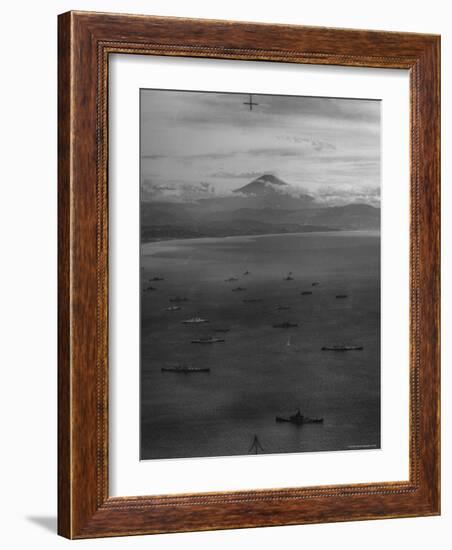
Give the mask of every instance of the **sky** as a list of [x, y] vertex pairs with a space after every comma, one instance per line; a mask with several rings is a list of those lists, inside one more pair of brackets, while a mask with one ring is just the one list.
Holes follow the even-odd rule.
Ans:
[[161, 200], [190, 201], [209, 196], [226, 196], [264, 173], [271, 173], [289, 184], [288, 192], [295, 194], [305, 192], [312, 195], [320, 202], [333, 205], [361, 202], [378, 206], [380, 197], [380, 101], [355, 99], [265, 95], [253, 94], [252, 101], [258, 104], [249, 109], [249, 93], [242, 94], [157, 90], [141, 90], [141, 182], [143, 197]]

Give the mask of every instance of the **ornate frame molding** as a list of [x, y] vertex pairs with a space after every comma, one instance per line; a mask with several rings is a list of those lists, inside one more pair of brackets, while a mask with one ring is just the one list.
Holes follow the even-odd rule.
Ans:
[[[439, 514], [439, 36], [198, 20], [74, 12], [59, 17], [59, 534], [72, 538], [305, 523]], [[144, 497], [108, 497], [108, 60], [110, 54], [162, 55], [408, 69], [410, 73], [411, 130], [410, 317], [410, 480], [397, 482], [183, 495], [164, 495]]]

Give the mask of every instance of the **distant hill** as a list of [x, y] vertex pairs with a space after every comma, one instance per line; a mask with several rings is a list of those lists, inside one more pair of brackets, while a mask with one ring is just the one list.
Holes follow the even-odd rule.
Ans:
[[255, 209], [244, 208], [233, 211], [215, 212], [213, 216], [208, 216], [209, 219], [215, 219], [218, 221], [232, 221], [240, 219], [249, 219], [247, 220], [277, 223], [294, 223], [304, 225], [310, 225], [336, 227], [340, 229], [378, 229], [380, 224], [380, 209], [364, 204], [349, 204], [351, 205], [328, 207], [312, 207], [305, 209], [273, 209], [269, 208]]
[[179, 238], [210, 237], [278, 233], [337, 230], [374, 230], [380, 228], [380, 209], [366, 204], [351, 204], [343, 206], [324, 206], [317, 204], [312, 196], [302, 192], [293, 196], [290, 192], [293, 188], [272, 174], [265, 174], [246, 185], [235, 190], [234, 196], [208, 198], [189, 203], [145, 201], [141, 202], [141, 237], [143, 241]]
[[288, 216], [288, 220], [296, 223], [300, 222], [319, 225], [329, 225], [333, 223], [336, 227], [343, 229], [362, 229], [364, 230], [371, 229], [375, 230], [380, 228], [380, 209], [366, 204], [348, 204], [350, 205], [325, 207], [318, 208], [302, 212], [294, 212]]

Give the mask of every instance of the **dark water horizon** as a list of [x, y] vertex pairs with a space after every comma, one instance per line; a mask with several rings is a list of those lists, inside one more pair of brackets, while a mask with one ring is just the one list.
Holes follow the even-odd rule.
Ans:
[[[156, 289], [141, 294], [141, 459], [155, 459], [247, 455], [256, 434], [264, 453], [332, 451], [380, 447], [380, 239], [378, 231], [331, 232], [169, 240], [142, 244], [141, 250], [141, 284], [143, 289], [151, 285]], [[275, 416], [289, 416], [299, 408], [305, 416], [325, 418], [323, 424], [296, 425], [275, 422]], [[181, 364], [203, 368], [210, 368], [210, 372], [185, 374], [161, 371], [162, 368]], [[363, 346], [363, 350], [343, 352], [321, 351], [322, 346], [353, 345]], [[206, 336], [222, 337], [226, 342], [200, 345], [190, 343], [194, 339]], [[209, 323], [188, 325], [181, 322], [195, 316], [208, 319]], [[292, 328], [272, 328], [283, 321], [299, 325]], [[176, 296], [188, 298], [186, 302], [171, 302]], [[179, 305], [181, 310], [165, 311], [169, 305]], [[163, 281], [149, 282], [153, 277], [163, 277]], [[336, 299], [338, 294], [347, 294], [347, 299]], [[294, 280], [283, 280], [290, 271]], [[224, 282], [231, 277], [238, 277], [236, 282]], [[233, 292], [237, 285], [247, 290]], [[230, 329], [218, 334], [213, 329]], [[278, 310], [280, 305], [291, 309]]]

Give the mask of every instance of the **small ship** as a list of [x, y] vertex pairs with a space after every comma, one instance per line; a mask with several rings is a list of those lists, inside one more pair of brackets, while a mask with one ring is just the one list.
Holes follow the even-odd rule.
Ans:
[[154, 277], [149, 279], [149, 282], [162, 281], [164, 281], [164, 278], [156, 276]]
[[233, 282], [238, 281], [238, 278], [234, 277], [229, 277], [231, 278], [225, 279], [225, 282]]
[[151, 292], [157, 290], [156, 288], [152, 286], [147, 286], [149, 287], [144, 288], [144, 292]]
[[242, 291], [246, 291], [247, 289], [243, 287], [239, 287], [241, 286], [234, 288], [233, 287], [232, 291], [237, 292]]
[[248, 299], [244, 299], [243, 302], [246, 303], [256, 303], [264, 301], [262, 300], [264, 299], [256, 298], [250, 298]]
[[192, 318], [185, 320], [181, 321], [181, 323], [186, 324], [193, 324], [204, 323], [208, 323], [209, 321], [208, 319], [204, 319], [200, 317], [192, 317]]
[[320, 285], [320, 282], [316, 282], [318, 281], [312, 283], [313, 288], [314, 287], [316, 287]]
[[250, 273], [251, 272], [247, 270], [242, 274], [245, 276], [249, 275]]
[[220, 338], [210, 337], [202, 337], [191, 341], [191, 343], [206, 344], [221, 343], [225, 342], [225, 340]]
[[311, 295], [313, 294], [312, 291], [303, 291], [302, 290], [301, 295]]
[[279, 311], [286, 310], [290, 310], [290, 306], [282, 305], [278, 305], [275, 309]]
[[298, 324], [294, 323], [287, 322], [283, 322], [283, 323], [274, 324], [273, 327], [274, 328], [285, 328], [285, 329], [289, 328], [293, 328], [298, 327]]
[[186, 366], [182, 365], [178, 366], [168, 367], [163, 367], [161, 368], [161, 372], [167, 372], [184, 373], [186, 374], [191, 373], [206, 372], [210, 372], [210, 368], [194, 367]]
[[290, 281], [294, 280], [293, 275], [292, 277], [292, 272], [289, 272], [285, 278], [283, 279], [286, 281]]
[[299, 408], [296, 413], [288, 417], [282, 417], [276, 416], [276, 422], [286, 422], [293, 423], [297, 425], [308, 424], [312, 424], [323, 423], [324, 419], [322, 418], [313, 418], [302, 415]]
[[323, 351], [359, 351], [363, 350], [363, 346], [351, 346], [339, 345], [335, 345], [333, 346], [325, 346], [320, 349]]
[[338, 294], [337, 296], [336, 294], [336, 299], [343, 299], [348, 298], [348, 295], [346, 294]]
[[214, 327], [213, 332], [220, 333], [226, 333], [230, 331], [230, 328], [215, 328]]
[[181, 307], [179, 306], [170, 306], [166, 308], [165, 307], [165, 311], [176, 311], [181, 310]]
[[176, 296], [176, 297], [170, 299], [169, 301], [174, 303], [183, 302], [187, 302], [189, 298], [183, 297]]

